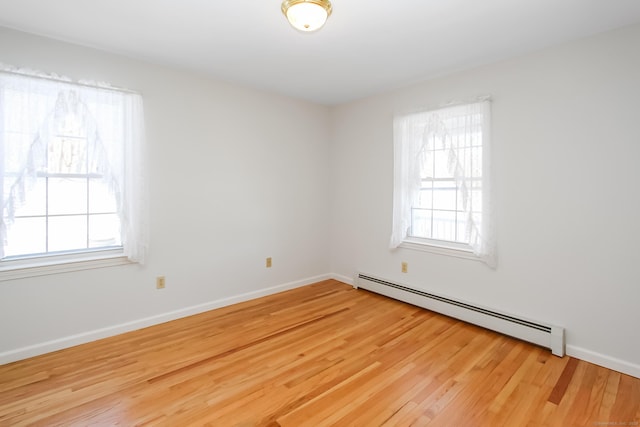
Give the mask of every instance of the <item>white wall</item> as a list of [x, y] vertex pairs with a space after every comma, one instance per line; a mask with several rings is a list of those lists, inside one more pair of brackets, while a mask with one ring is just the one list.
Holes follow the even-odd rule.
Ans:
[[[243, 88], [193, 74], [0, 28], [0, 62], [57, 73], [77, 79], [101, 80], [142, 92], [144, 96], [150, 160], [151, 248], [147, 265], [124, 266], [0, 282], [0, 363], [209, 308], [232, 301], [314, 281], [329, 272], [328, 150], [329, 108]], [[166, 275], [167, 289], [160, 291], [154, 289], [156, 275]], [[273, 268], [265, 269], [265, 257], [273, 256]]]
[[[361, 271], [503, 311], [566, 327], [569, 354], [640, 376], [640, 220], [640, 26], [635, 26], [532, 54], [520, 58], [464, 72], [337, 107], [332, 112], [332, 233], [331, 256], [333, 273], [351, 277]], [[459, 101], [486, 94], [492, 95], [493, 169], [498, 235], [499, 265], [495, 271], [478, 262], [404, 249], [389, 251], [392, 190], [392, 114]], [[401, 260], [409, 262], [409, 274], [400, 273]]]

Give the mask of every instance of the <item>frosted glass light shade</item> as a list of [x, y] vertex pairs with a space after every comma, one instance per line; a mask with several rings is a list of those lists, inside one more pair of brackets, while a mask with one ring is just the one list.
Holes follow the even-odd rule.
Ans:
[[292, 26], [300, 31], [307, 32], [313, 32], [323, 27], [328, 17], [331, 13], [332, 9], [331, 3], [327, 0], [285, 0], [282, 4], [282, 11], [285, 15]]

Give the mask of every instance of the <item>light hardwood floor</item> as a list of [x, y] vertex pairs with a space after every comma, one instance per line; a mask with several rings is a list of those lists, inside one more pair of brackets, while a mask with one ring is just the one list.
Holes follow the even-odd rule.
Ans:
[[330, 280], [320, 283], [0, 367], [0, 425], [86, 426], [99, 425], [323, 426], [328, 425], [353, 426], [544, 426], [635, 426], [640, 422], [640, 380], [569, 357], [557, 358], [547, 350]]

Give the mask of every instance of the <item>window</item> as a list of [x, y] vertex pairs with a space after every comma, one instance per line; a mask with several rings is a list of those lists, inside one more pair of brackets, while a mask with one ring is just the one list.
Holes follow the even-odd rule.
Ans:
[[395, 248], [401, 245], [419, 245], [443, 248], [447, 251], [471, 252], [491, 265], [495, 264], [494, 240], [492, 234], [490, 217], [489, 144], [490, 101], [474, 103], [395, 117], [394, 126], [394, 211], [391, 247]]
[[93, 257], [120, 255], [142, 262], [146, 245], [143, 220], [143, 125], [141, 96], [126, 91], [64, 81], [46, 76], [30, 75], [10, 70], [0, 71], [0, 174], [2, 213], [0, 228], [0, 270], [25, 265], [24, 260], [77, 260], [90, 253]]

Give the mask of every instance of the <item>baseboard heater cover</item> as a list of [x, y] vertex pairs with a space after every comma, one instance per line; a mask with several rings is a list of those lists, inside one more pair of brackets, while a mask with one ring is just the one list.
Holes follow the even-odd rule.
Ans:
[[354, 287], [367, 290], [405, 302], [507, 335], [548, 348], [557, 356], [561, 357], [565, 355], [565, 335], [564, 328], [545, 324], [517, 317], [449, 298], [430, 293], [369, 275], [360, 273], [357, 277]]

